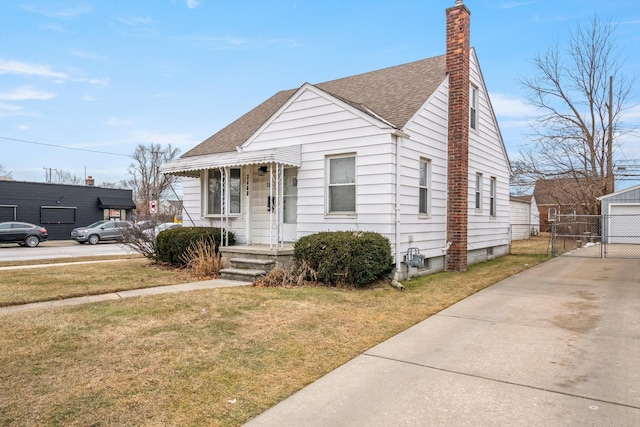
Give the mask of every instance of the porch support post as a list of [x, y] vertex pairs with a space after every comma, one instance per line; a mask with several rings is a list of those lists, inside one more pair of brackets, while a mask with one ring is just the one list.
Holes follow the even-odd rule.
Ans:
[[284, 199], [283, 195], [284, 181], [284, 175], [283, 177], [284, 168], [281, 164], [275, 163], [276, 172], [277, 178], [276, 186], [277, 202], [277, 223], [278, 241], [278, 245], [282, 248], [284, 243], [283, 240], [283, 207]]
[[251, 216], [250, 190], [251, 186], [251, 166], [247, 166], [246, 169], [245, 195], [244, 205], [245, 229], [245, 233], [248, 245], [252, 244], [251, 233], [251, 224], [250, 220]]
[[221, 187], [220, 195], [221, 199], [220, 210], [221, 208], [221, 246], [228, 247], [228, 210], [226, 205], [227, 197], [227, 186], [229, 182], [229, 167], [220, 168], [221, 183], [220, 187]]
[[269, 210], [269, 248], [273, 250], [273, 225], [275, 204], [273, 195], [274, 195], [273, 189], [274, 187], [274, 174], [273, 167], [269, 167], [269, 204], [268, 202]]

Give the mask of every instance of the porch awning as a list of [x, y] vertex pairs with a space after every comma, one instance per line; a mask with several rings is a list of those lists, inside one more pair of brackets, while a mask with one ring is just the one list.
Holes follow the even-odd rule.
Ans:
[[132, 199], [124, 197], [109, 197], [99, 196], [98, 199], [98, 207], [101, 209], [126, 209], [128, 210], [137, 208]]
[[198, 177], [202, 170], [212, 169], [224, 167], [233, 167], [258, 164], [278, 163], [287, 166], [299, 167], [301, 163], [300, 149], [300, 145], [263, 150], [221, 153], [183, 158], [165, 163], [160, 168], [160, 172], [164, 174], [192, 177]]

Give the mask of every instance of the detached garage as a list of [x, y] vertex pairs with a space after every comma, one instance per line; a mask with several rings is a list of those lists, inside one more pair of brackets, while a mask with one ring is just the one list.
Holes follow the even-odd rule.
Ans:
[[628, 244], [640, 244], [640, 184], [639, 185], [623, 190], [598, 198], [601, 201], [603, 220], [602, 224], [603, 228], [603, 242], [613, 244], [613, 243]]

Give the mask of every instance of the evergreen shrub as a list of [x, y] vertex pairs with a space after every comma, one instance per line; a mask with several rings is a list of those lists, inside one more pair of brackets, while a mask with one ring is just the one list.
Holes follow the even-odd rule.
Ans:
[[298, 264], [306, 262], [310, 268], [316, 272], [317, 279], [329, 285], [346, 284], [360, 287], [383, 277], [391, 271], [393, 267], [390, 242], [386, 237], [374, 232], [350, 231], [338, 231], [334, 232], [322, 232], [300, 238], [294, 245], [294, 258]]
[[[166, 230], [158, 234], [155, 246], [157, 260], [160, 261], [178, 265], [184, 265], [185, 255], [189, 248], [195, 247], [198, 242], [214, 242], [216, 249], [220, 246], [222, 233], [220, 228], [210, 227], [181, 227]], [[235, 244], [235, 234], [229, 231], [229, 245]]]

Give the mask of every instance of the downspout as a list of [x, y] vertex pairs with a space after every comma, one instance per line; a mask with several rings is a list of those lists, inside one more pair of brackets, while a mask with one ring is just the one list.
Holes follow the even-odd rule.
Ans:
[[395, 257], [396, 271], [394, 279], [398, 280], [401, 269], [401, 250], [400, 246], [401, 240], [401, 232], [400, 228], [401, 222], [400, 202], [401, 180], [401, 170], [400, 166], [401, 160], [401, 153], [402, 137], [396, 134], [394, 135], [396, 142], [396, 152], [395, 171], [396, 175], [395, 202]]
[[401, 207], [400, 203], [401, 183], [401, 158], [402, 138], [408, 138], [408, 135], [398, 130], [396, 130], [393, 134], [396, 144], [395, 175], [396, 173], [395, 204], [395, 219], [394, 223], [395, 229], [395, 273], [391, 285], [400, 291], [405, 287], [399, 282], [402, 265], [401, 258]]

